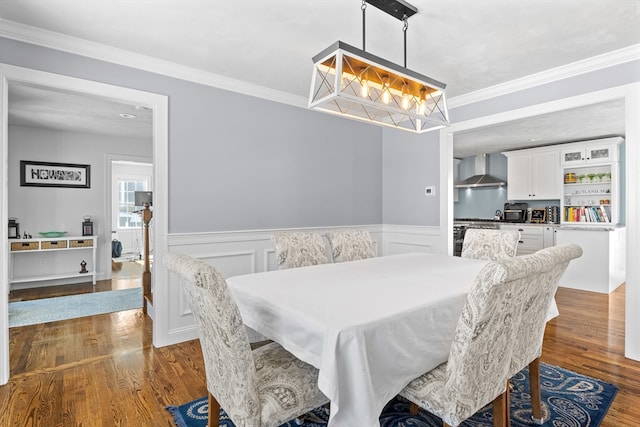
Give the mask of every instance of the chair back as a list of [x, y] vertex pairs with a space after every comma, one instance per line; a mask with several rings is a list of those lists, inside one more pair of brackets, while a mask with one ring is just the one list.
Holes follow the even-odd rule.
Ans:
[[326, 251], [325, 242], [321, 234], [317, 233], [297, 232], [290, 232], [288, 233], [276, 233], [271, 238], [272, 242], [275, 246], [278, 268], [283, 269], [294, 268], [328, 263], [328, 259]]
[[469, 294], [457, 324], [446, 368], [444, 390], [440, 393], [446, 421], [451, 425], [458, 425], [505, 391], [512, 350], [512, 343], [521, 315], [519, 310], [521, 303], [518, 292], [518, 281], [511, 278], [504, 267], [496, 262], [491, 262], [480, 271]]
[[448, 405], [453, 414], [450, 419], [456, 426], [504, 392], [507, 380], [512, 376], [513, 355], [516, 350], [517, 336], [529, 321], [527, 307], [535, 301], [547, 301], [544, 307], [540, 306], [539, 311], [544, 320], [550, 301], [547, 290], [543, 299], [534, 296], [538, 281], [549, 282], [557, 280], [569, 260], [582, 252], [575, 244], [549, 251], [541, 251], [527, 256], [504, 258], [487, 264], [479, 273], [471, 290], [458, 322], [447, 365], [444, 395], [450, 400]]
[[200, 260], [182, 254], [168, 254], [164, 259], [165, 267], [180, 276], [184, 290], [188, 296], [189, 302], [197, 327], [204, 358], [207, 388], [234, 422], [240, 425], [260, 425], [260, 401], [257, 383], [257, 375], [246, 330], [238, 308], [222, 275], [212, 266]]
[[327, 234], [330, 243], [333, 262], [341, 262], [358, 260], [371, 258], [375, 256], [375, 252], [373, 242], [369, 231], [358, 229], [341, 229], [339, 230], [332, 230]]
[[461, 257], [488, 260], [496, 260], [505, 257], [513, 257], [516, 255], [517, 247], [520, 237], [520, 232], [513, 230], [475, 229], [467, 229], [464, 235], [463, 246], [461, 252]]
[[[525, 300], [522, 319], [516, 334], [510, 372], [510, 376], [513, 376], [538, 357], [541, 353], [547, 319], [547, 314], [558, 287], [559, 281], [571, 260], [582, 256], [582, 248], [575, 244], [548, 247], [535, 253], [536, 262], [541, 262], [552, 267], [540, 272], [525, 284]], [[522, 257], [526, 259], [533, 255], [527, 255]]]

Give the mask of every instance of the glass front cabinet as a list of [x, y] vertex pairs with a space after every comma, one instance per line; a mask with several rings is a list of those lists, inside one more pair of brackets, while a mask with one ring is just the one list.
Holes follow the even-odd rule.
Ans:
[[567, 166], [598, 163], [618, 161], [618, 145], [604, 144], [606, 145], [596, 145], [585, 147], [578, 147], [562, 150], [561, 155], [561, 162], [563, 166]]

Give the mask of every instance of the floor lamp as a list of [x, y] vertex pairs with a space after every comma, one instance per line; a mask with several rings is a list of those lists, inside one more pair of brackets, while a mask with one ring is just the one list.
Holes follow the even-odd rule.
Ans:
[[150, 208], [152, 201], [152, 192], [144, 192], [135, 192], [135, 205], [144, 207], [142, 211], [138, 211], [142, 214], [144, 241], [144, 269], [142, 278], [143, 290], [143, 300], [142, 302], [143, 314], [147, 315], [147, 304], [149, 303], [153, 304], [153, 299], [151, 289], [151, 275], [149, 257], [149, 224], [153, 216], [153, 214]]

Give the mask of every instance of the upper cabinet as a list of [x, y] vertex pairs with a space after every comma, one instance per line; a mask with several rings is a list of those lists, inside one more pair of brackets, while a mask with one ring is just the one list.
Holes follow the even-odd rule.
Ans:
[[573, 144], [571, 148], [561, 150], [561, 160], [562, 166], [570, 166], [587, 164], [606, 163], [614, 161], [618, 161], [618, 150], [615, 141], [620, 138], [607, 138], [597, 142], [587, 143], [581, 143], [581, 146]]
[[538, 149], [528, 149], [502, 153], [508, 158], [507, 169], [507, 199], [512, 200], [552, 200], [561, 198], [562, 189], [559, 180], [561, 173], [558, 148], [545, 147]]

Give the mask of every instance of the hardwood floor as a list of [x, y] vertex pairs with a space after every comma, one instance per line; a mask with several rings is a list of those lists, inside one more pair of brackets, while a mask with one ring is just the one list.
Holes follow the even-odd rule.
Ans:
[[[203, 360], [198, 341], [191, 341], [158, 349], [151, 345], [151, 322], [139, 309], [116, 313], [10, 329], [11, 381], [0, 388], [0, 426], [173, 426], [172, 419], [164, 406], [185, 403], [206, 394]], [[606, 295], [560, 288], [556, 297], [562, 315], [548, 323], [542, 360], [583, 374], [599, 378], [617, 385], [619, 391], [602, 426], [636, 426], [640, 417], [640, 363], [624, 358], [624, 285], [610, 295]]]
[[640, 362], [624, 358], [625, 310], [625, 286], [623, 285], [609, 295], [563, 288], [559, 288], [556, 297], [561, 315], [547, 324], [543, 349], [542, 361], [609, 382], [617, 386], [619, 390], [601, 426], [605, 427], [624, 426], [638, 426], [640, 422]]

